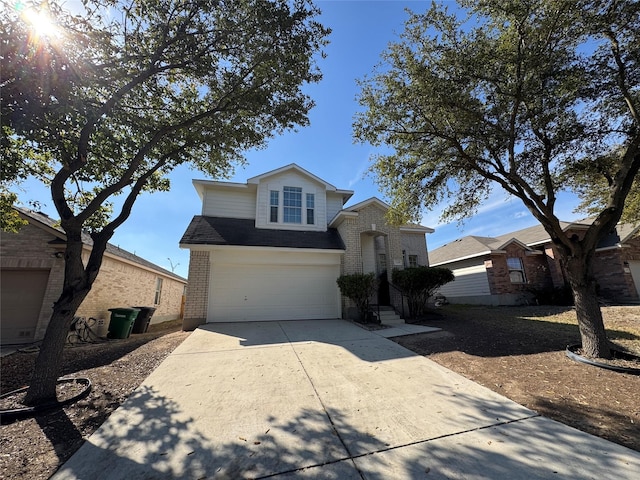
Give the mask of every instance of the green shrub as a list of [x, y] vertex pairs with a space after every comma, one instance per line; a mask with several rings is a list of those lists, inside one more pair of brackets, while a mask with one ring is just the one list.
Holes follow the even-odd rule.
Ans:
[[341, 276], [336, 280], [342, 295], [354, 301], [358, 310], [362, 322], [366, 322], [368, 318], [369, 308], [369, 298], [375, 293], [377, 286], [375, 275], [373, 272], [368, 274], [350, 274]]
[[421, 315], [425, 312], [428, 298], [434, 294], [437, 289], [443, 285], [456, 279], [450, 269], [438, 267], [421, 267], [408, 268], [403, 270], [394, 270], [392, 273], [392, 280], [395, 285], [402, 290], [407, 297], [410, 317], [415, 318]]

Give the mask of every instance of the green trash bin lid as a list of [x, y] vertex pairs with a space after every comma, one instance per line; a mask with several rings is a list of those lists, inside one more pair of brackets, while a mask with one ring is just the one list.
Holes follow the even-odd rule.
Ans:
[[133, 308], [126, 308], [113, 308], [108, 311], [112, 312], [112, 317], [119, 318], [126, 318], [134, 321], [140, 310], [141, 309]]

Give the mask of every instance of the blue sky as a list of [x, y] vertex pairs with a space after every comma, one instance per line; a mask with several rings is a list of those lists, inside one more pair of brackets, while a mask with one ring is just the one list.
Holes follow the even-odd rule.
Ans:
[[[407, 18], [406, 8], [419, 12], [428, 8], [430, 1], [363, 0], [359, 1], [316, 1], [322, 12], [321, 22], [333, 30], [325, 59], [318, 62], [325, 78], [318, 84], [309, 86], [306, 90], [316, 102], [316, 106], [310, 113], [311, 126], [273, 139], [264, 150], [247, 152], [247, 166], [238, 168], [230, 181], [244, 182], [249, 178], [294, 162], [337, 187], [356, 191], [349, 204], [353, 204], [374, 196], [387, 200], [373, 179], [365, 175], [370, 163], [369, 157], [376, 151], [366, 145], [354, 144], [352, 137], [353, 114], [360, 108], [355, 99], [359, 91], [355, 81], [371, 73], [389, 43], [397, 40]], [[177, 246], [191, 218], [200, 213], [201, 205], [192, 183], [193, 178], [206, 179], [205, 174], [183, 167], [172, 172], [170, 192], [144, 194], [139, 197], [127, 222], [117, 230], [111, 242], [186, 278], [188, 274], [189, 253]], [[428, 250], [434, 249], [464, 235], [497, 235], [534, 225], [535, 221], [518, 199], [510, 199], [498, 189], [473, 218], [462, 225], [439, 223], [439, 209], [424, 213], [422, 224], [436, 230], [427, 236]], [[42, 203], [42, 211], [57, 219], [48, 189], [33, 181], [24, 184], [20, 198], [25, 202], [34, 198]], [[560, 196], [556, 213], [563, 220], [572, 221], [581, 216], [573, 213], [575, 201], [570, 195]]]

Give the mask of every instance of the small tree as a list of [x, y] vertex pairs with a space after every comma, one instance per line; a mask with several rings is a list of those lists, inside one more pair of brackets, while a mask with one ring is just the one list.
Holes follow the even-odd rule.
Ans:
[[440, 286], [455, 280], [454, 274], [450, 269], [439, 267], [427, 267], [421, 266], [399, 270], [392, 271], [392, 281], [396, 285], [408, 296], [409, 317], [415, 318], [423, 314], [426, 310], [428, 300]]
[[377, 285], [374, 273], [366, 274], [350, 274], [341, 276], [336, 280], [342, 295], [352, 300], [356, 305], [362, 322], [367, 322], [370, 304], [369, 299], [375, 293]]

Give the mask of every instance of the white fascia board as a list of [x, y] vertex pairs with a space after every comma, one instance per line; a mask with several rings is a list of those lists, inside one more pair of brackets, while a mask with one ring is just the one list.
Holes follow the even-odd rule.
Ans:
[[234, 251], [269, 252], [277, 251], [279, 252], [302, 253], [314, 253], [337, 254], [345, 254], [345, 249], [323, 249], [303, 248], [281, 247], [248, 246], [230, 245], [203, 245], [179, 244], [180, 248], [196, 251], [216, 251], [220, 250], [225, 251]]
[[204, 197], [204, 192], [206, 188], [227, 189], [248, 189], [249, 187], [247, 184], [231, 182], [223, 182], [219, 181], [205, 180], [193, 179], [192, 183], [201, 201], [203, 201]]
[[346, 204], [349, 199], [354, 195], [354, 191], [350, 190], [342, 190], [336, 189], [334, 193], [342, 195], [342, 205]]
[[506, 254], [507, 252], [503, 250], [488, 250], [481, 252], [477, 253], [441, 262], [430, 264], [430, 266], [438, 266], [470, 259], [490, 254]]
[[359, 212], [351, 212], [343, 210], [342, 210], [335, 215], [333, 219], [329, 222], [328, 227], [333, 228], [335, 228], [341, 224], [344, 219], [345, 218], [349, 217], [353, 218], [357, 218], [359, 214], [357, 213]]
[[346, 208], [347, 211], [355, 211], [359, 210], [368, 205], [373, 204], [377, 205], [383, 209], [387, 210], [391, 207], [381, 200], [376, 197], [372, 197], [367, 199], [352, 206]]
[[[173, 274], [177, 276], [171, 276], [166, 273], [141, 264], [131, 260], [126, 259], [120, 256], [106, 252], [105, 251], [104, 256], [135, 267], [143, 270], [151, 272], [159, 276], [166, 278], [171, 279], [184, 284], [188, 284], [187, 280], [180, 277], [175, 274]], [[90, 252], [91, 248], [89, 246], [85, 245], [82, 247]]]
[[399, 228], [401, 232], [414, 233], [433, 233], [435, 230], [431, 228], [423, 226], [401, 226]]
[[337, 191], [336, 187], [294, 163], [293, 163], [274, 170], [252, 177], [247, 180], [247, 184], [256, 184], [260, 183], [263, 179], [285, 172], [289, 170], [294, 170], [303, 175], [308, 177], [321, 184], [325, 186], [326, 190], [333, 191]]
[[513, 237], [508, 240], [500, 245], [497, 250], [503, 250], [508, 245], [512, 243], [515, 243], [520, 246], [524, 249], [529, 250], [529, 245], [527, 245], [521, 241], [514, 237]]

